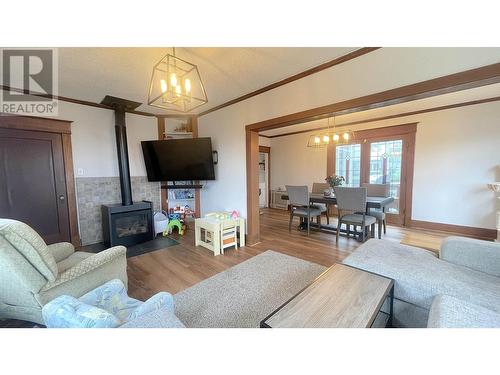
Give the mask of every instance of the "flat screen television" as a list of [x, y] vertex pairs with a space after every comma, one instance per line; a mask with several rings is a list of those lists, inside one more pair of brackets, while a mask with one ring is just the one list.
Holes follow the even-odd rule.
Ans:
[[210, 138], [196, 138], [192, 139], [185, 139], [146, 141], [141, 142], [148, 179], [150, 181], [166, 181], [215, 180], [213, 157]]

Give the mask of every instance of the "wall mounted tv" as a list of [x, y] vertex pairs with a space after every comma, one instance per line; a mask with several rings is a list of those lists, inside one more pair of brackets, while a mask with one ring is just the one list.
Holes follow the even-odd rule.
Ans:
[[213, 156], [210, 138], [196, 138], [192, 139], [185, 139], [146, 141], [141, 141], [145, 164], [149, 181], [176, 181], [215, 180]]

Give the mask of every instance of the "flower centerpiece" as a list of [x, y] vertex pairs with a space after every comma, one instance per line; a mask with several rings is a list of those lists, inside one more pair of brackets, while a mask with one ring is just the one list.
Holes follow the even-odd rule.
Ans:
[[340, 186], [345, 182], [345, 178], [343, 176], [335, 175], [331, 175], [333, 176], [328, 176], [325, 180], [332, 188], [336, 186]]
[[325, 192], [325, 196], [332, 195], [334, 194], [334, 187], [336, 186], [340, 186], [345, 182], [345, 178], [343, 176], [335, 175], [331, 175], [333, 176], [328, 176], [325, 180], [330, 186], [329, 192], [328, 195], [326, 189]]

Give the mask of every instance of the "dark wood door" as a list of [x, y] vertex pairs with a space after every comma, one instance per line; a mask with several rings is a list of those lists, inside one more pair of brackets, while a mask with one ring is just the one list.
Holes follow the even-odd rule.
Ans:
[[61, 134], [44, 132], [0, 128], [0, 217], [19, 220], [28, 224], [38, 232], [47, 243], [70, 241], [70, 231], [62, 141]]

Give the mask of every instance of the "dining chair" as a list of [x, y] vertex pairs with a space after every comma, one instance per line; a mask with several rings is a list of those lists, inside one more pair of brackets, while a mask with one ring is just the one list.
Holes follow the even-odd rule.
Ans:
[[309, 197], [308, 186], [292, 186], [286, 185], [286, 188], [289, 199], [290, 207], [289, 232], [291, 232], [291, 227], [294, 215], [303, 219], [307, 219], [307, 234], [309, 237], [310, 231], [311, 218], [317, 217], [318, 228], [320, 226], [320, 222], [321, 210], [310, 205]]
[[[327, 183], [318, 183], [314, 182], [312, 186], [312, 193], [319, 194], [323, 195], [325, 190], [326, 190], [330, 189], [330, 185]], [[321, 210], [321, 212], [325, 214], [327, 222], [328, 225], [329, 223], [329, 206], [328, 204], [320, 203], [313, 203], [312, 206]]]
[[[364, 187], [345, 187], [335, 186], [334, 190], [337, 203], [338, 217], [338, 223], [336, 237], [337, 244], [342, 223], [346, 225], [347, 233], [348, 238], [350, 233], [349, 226], [354, 225], [354, 236], [355, 236], [357, 226], [361, 226], [361, 241], [365, 241], [365, 231], [366, 227], [370, 227], [370, 233], [371, 237], [374, 237], [375, 224], [376, 220], [375, 217], [366, 214], [367, 194], [367, 189]], [[351, 212], [344, 215], [345, 211]]]
[[[390, 184], [376, 184], [364, 183], [361, 185], [367, 189], [367, 195], [371, 197], [390, 197]], [[376, 208], [370, 208], [368, 212], [369, 215], [374, 217], [377, 219], [378, 229], [377, 227], [378, 234], [378, 238], [381, 239], [382, 225], [383, 227], [383, 233], [386, 234], [386, 219], [385, 206], [380, 209]]]

